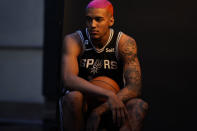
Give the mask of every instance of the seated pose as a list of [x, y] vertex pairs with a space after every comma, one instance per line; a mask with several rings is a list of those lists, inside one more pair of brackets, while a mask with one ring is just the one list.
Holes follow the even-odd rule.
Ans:
[[[66, 91], [63, 100], [63, 120], [64, 130], [67, 131], [99, 130], [103, 122], [103, 126], [106, 130], [135, 131], [140, 131], [148, 108], [148, 104], [140, 98], [141, 86], [141, 74], [140, 65], [137, 56], [137, 49], [135, 40], [133, 38], [122, 32], [112, 28], [114, 21], [112, 4], [106, 0], [93, 0], [86, 6], [86, 27], [71, 34], [66, 35], [63, 43], [62, 66], [62, 74], [63, 84]], [[117, 93], [106, 89], [92, 83], [90, 81], [99, 76], [105, 76], [110, 78], [116, 82], [119, 85], [120, 89]], [[105, 100], [99, 102], [97, 98]], [[111, 128], [109, 125], [110, 122]]]

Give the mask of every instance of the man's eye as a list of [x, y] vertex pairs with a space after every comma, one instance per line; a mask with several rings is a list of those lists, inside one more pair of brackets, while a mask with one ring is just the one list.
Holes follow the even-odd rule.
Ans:
[[99, 22], [103, 20], [102, 18], [96, 18], [95, 20]]

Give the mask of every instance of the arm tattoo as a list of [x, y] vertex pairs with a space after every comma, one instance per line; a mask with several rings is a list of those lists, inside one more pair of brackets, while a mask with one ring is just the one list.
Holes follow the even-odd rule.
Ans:
[[121, 54], [123, 58], [125, 66], [124, 76], [126, 84], [125, 86], [129, 88], [128, 89], [133, 91], [139, 94], [141, 86], [141, 74], [140, 67], [137, 56], [137, 49], [136, 44], [134, 39], [128, 38], [122, 45], [121, 50]]
[[136, 50], [136, 44], [134, 40], [130, 39], [129, 39], [122, 45], [122, 49], [121, 54], [125, 62], [125, 64], [135, 64], [137, 56], [136, 53], [137, 48]]
[[134, 54], [130, 56], [127, 56], [127, 62], [125, 62], [129, 65], [131, 65], [136, 64], [136, 60], [137, 56], [138, 55]]
[[123, 48], [122, 54], [124, 55], [131, 56], [129, 55], [134, 55], [134, 52], [136, 49], [135, 41], [130, 39], [129, 39], [124, 43], [122, 48]]
[[138, 68], [136, 67], [130, 67], [127, 69], [126, 70], [124, 74], [124, 76], [126, 83], [125, 87], [126, 86], [130, 88], [127, 89], [132, 90], [136, 92], [139, 92], [141, 87], [141, 74]]

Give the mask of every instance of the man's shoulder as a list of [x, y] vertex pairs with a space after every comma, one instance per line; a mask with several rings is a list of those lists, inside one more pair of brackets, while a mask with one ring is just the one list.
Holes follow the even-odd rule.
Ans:
[[64, 36], [64, 44], [67, 44], [65, 45], [70, 44], [68, 45], [74, 44], [80, 46], [81, 46], [82, 41], [79, 34], [76, 32], [78, 31], [71, 33]]
[[120, 41], [121, 44], [124, 43], [129, 40], [129, 41], [133, 41], [134, 43], [135, 39], [134, 38], [123, 32], [121, 32], [121, 36]]
[[80, 37], [78, 33], [77, 32], [73, 32], [73, 33], [68, 34], [64, 36], [64, 40], [66, 40], [71, 39], [76, 41], [80, 41]]
[[[119, 41], [119, 48], [123, 47], [122, 46], [126, 44], [128, 46], [129, 46], [133, 45], [131, 46], [136, 46], [136, 42], [134, 38], [122, 32], [121, 33], [121, 37]], [[129, 42], [131, 44], [129, 45], [128, 44]]]
[[118, 49], [120, 56], [125, 57], [123, 56], [128, 56], [129, 54], [133, 54], [137, 53], [137, 49], [136, 42], [134, 38], [124, 33], [122, 33], [119, 43]]
[[79, 34], [76, 32], [75, 32], [65, 35], [63, 42], [63, 50], [65, 50], [67, 52], [77, 52], [75, 51], [80, 52], [81, 52], [82, 47], [81, 44], [81, 40]]

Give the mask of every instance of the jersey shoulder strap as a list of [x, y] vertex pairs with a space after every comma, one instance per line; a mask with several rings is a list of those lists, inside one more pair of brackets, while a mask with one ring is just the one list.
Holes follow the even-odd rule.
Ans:
[[120, 30], [116, 29], [114, 29], [114, 34], [112, 39], [110, 43], [110, 46], [115, 47], [115, 54], [117, 59], [119, 59], [118, 50], [119, 41], [121, 37], [122, 33]]
[[114, 44], [113, 45], [113, 47], [116, 43], [117, 37], [119, 33], [119, 30], [114, 30], [113, 38], [112, 39], [110, 43]]
[[85, 50], [86, 49], [92, 48], [92, 45], [91, 45], [87, 35], [87, 29], [80, 29], [82, 30], [78, 30], [77, 32], [79, 35], [81, 39], [83, 46], [84, 48], [85, 46]]

